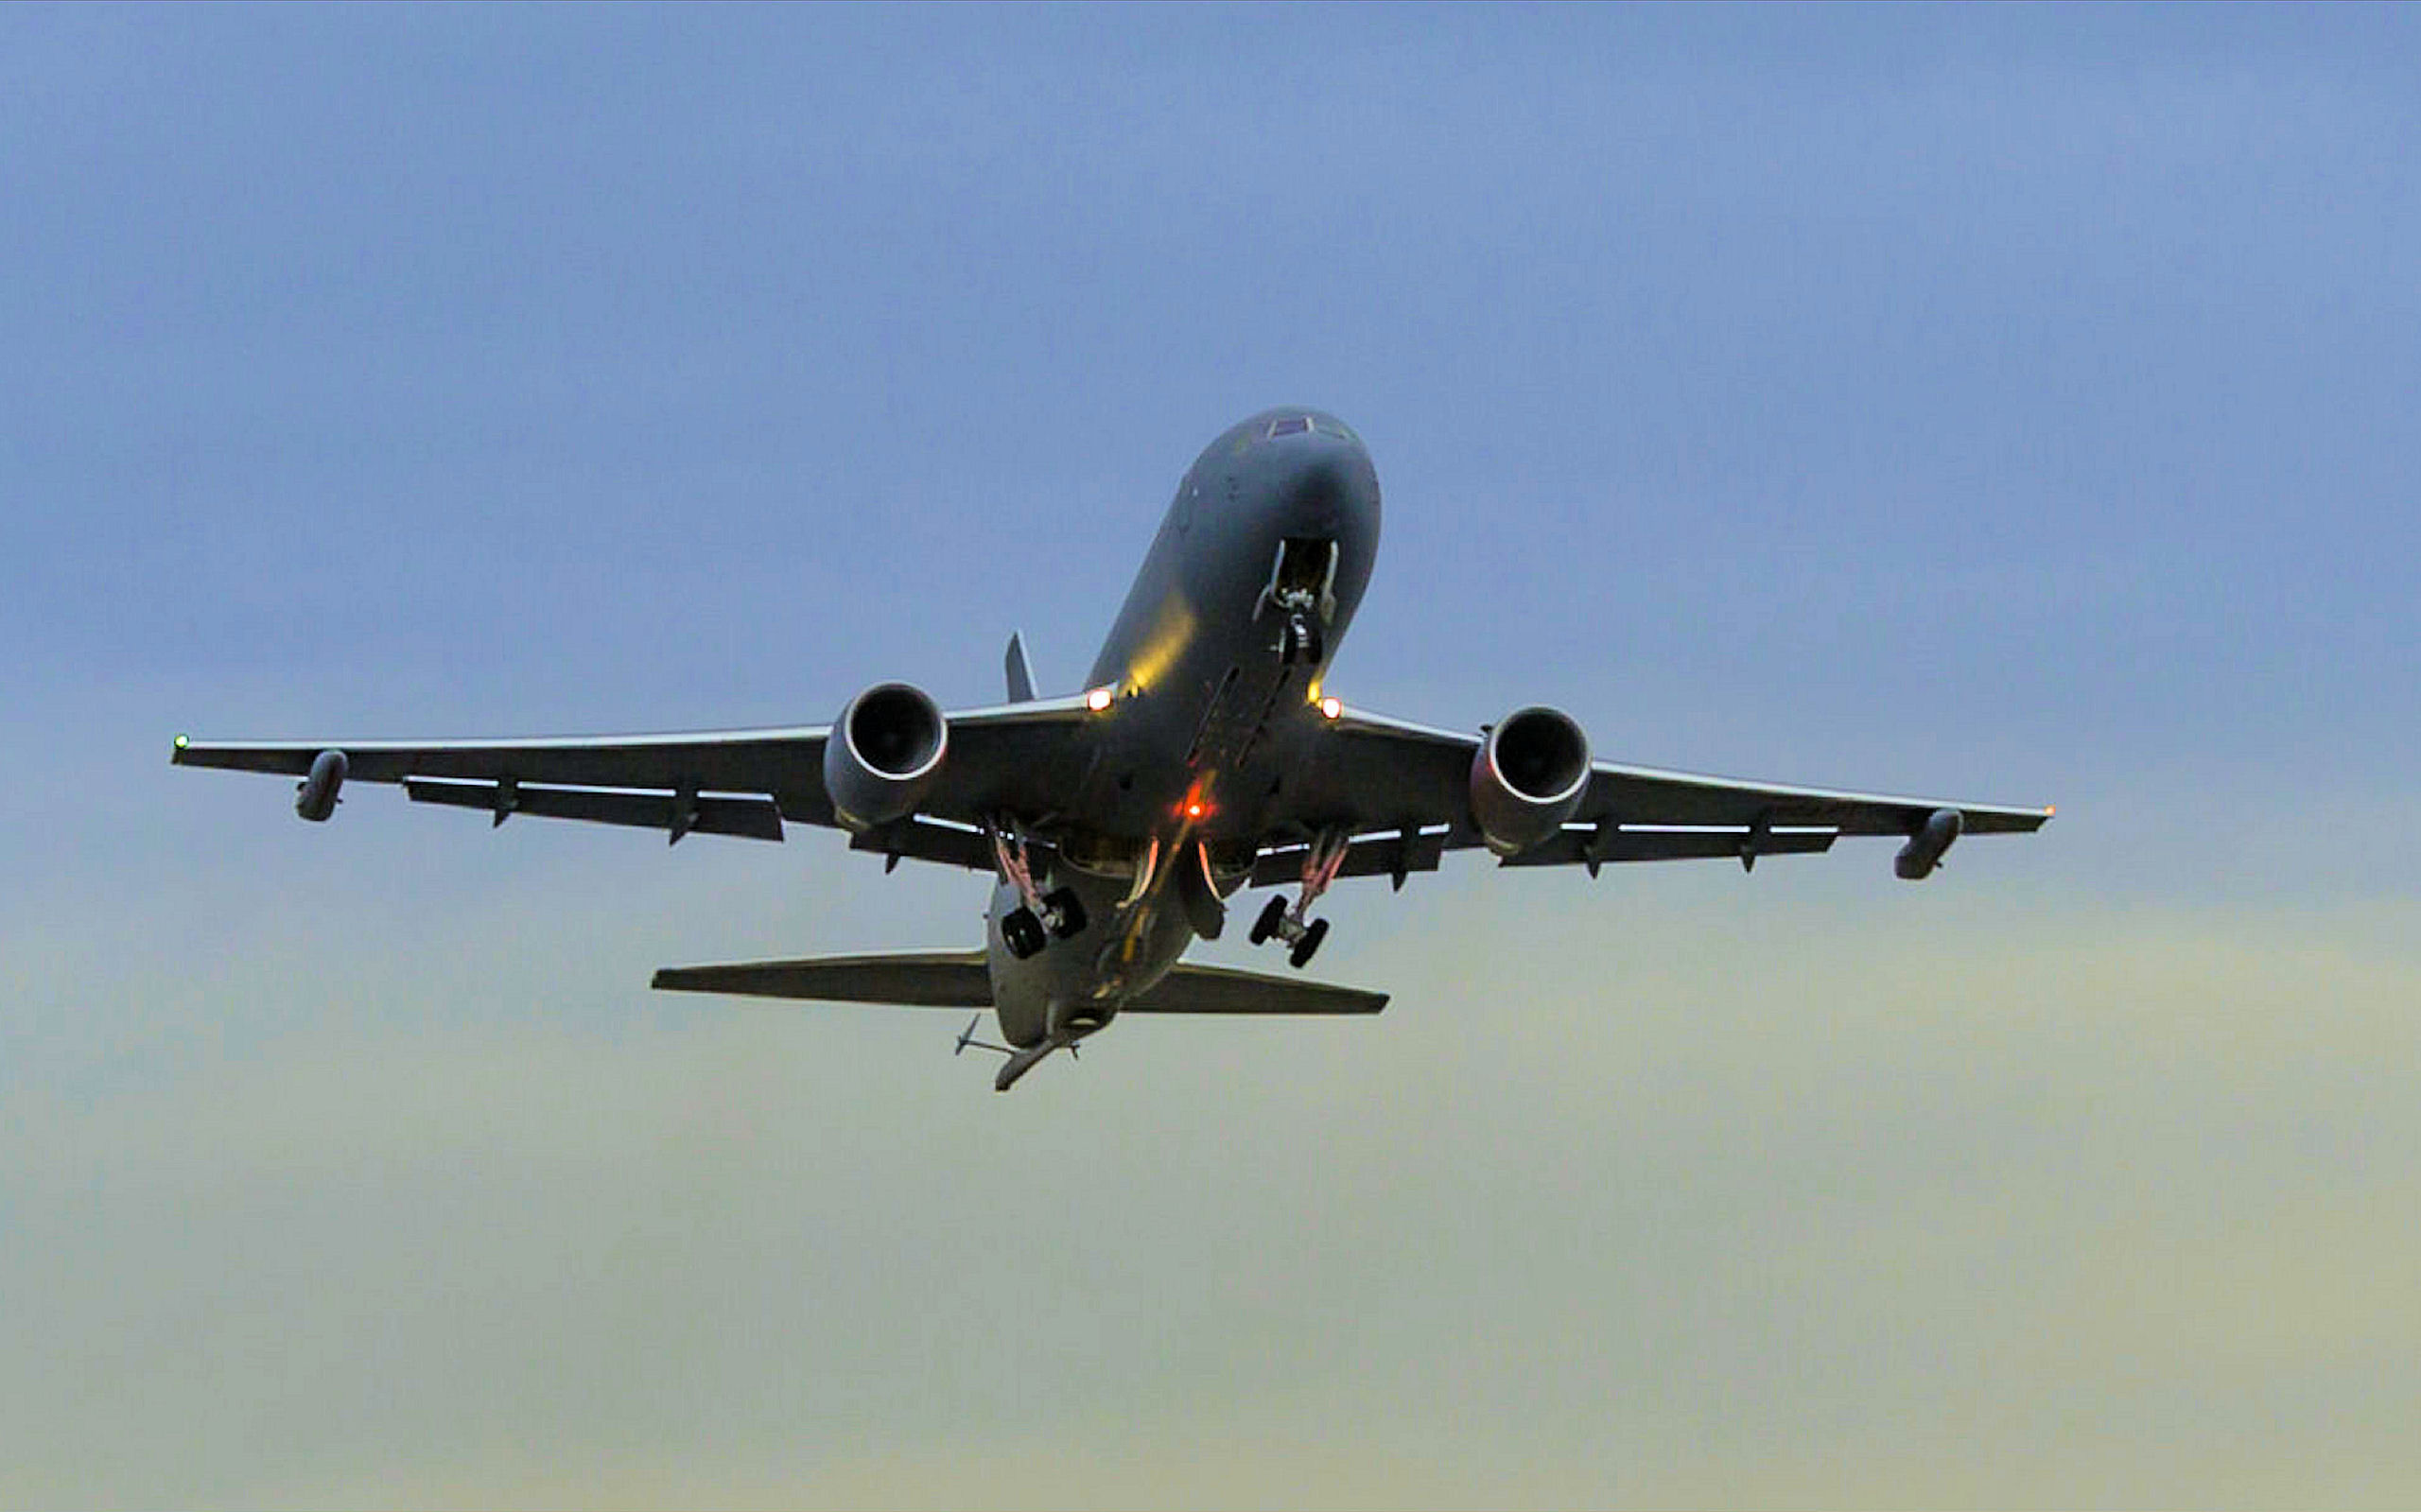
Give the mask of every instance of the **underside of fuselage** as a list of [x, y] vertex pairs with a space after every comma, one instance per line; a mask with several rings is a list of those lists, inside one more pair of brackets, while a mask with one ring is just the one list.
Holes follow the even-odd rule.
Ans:
[[1317, 410], [1271, 409], [1233, 426], [1201, 453], [1181, 482], [1088, 683], [1109, 705], [1089, 728], [1086, 783], [1060, 813], [1006, 817], [1031, 826], [1038, 866], [1023, 879], [1008, 865], [987, 910], [987, 955], [1001, 1033], [1016, 1052], [1002, 1069], [1003, 1087], [1049, 1051], [1099, 1032], [1127, 1000], [1159, 982], [1193, 940], [1222, 932], [1226, 898], [1244, 884], [1258, 848], [1278, 840], [1315, 838], [1317, 819], [1290, 805], [1290, 782], [1323, 715], [1320, 684], [1369, 582], [1382, 522], [1378, 481], [1367, 453], [1350, 428]]

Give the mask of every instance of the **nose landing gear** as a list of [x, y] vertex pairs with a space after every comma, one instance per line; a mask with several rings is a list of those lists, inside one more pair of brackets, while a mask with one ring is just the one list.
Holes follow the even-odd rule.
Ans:
[[1332, 830], [1318, 835], [1306, 852], [1299, 896], [1290, 909], [1281, 894], [1270, 897], [1247, 935], [1256, 946], [1277, 937], [1289, 945], [1288, 961], [1298, 970], [1309, 965], [1328, 934], [1329, 923], [1325, 919], [1308, 920], [1308, 911], [1334, 879], [1350, 846], [1350, 834]]
[[1289, 538], [1281, 542], [1269, 582], [1263, 591], [1256, 614], [1273, 606], [1282, 614], [1276, 648], [1282, 666], [1318, 665], [1326, 658], [1323, 627], [1334, 614], [1333, 585], [1338, 566], [1338, 549], [1333, 539]]
[[1307, 665], [1315, 666], [1323, 660], [1324, 642], [1318, 626], [1301, 613], [1289, 613], [1280, 635], [1278, 650], [1281, 664], [1288, 666]]

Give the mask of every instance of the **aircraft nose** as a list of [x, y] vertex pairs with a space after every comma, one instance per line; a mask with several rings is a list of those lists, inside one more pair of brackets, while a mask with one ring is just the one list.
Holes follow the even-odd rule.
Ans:
[[1287, 451], [1283, 481], [1278, 491], [1280, 512], [1285, 516], [1290, 533], [1335, 536], [1349, 531], [1354, 519], [1367, 512], [1365, 478], [1369, 467], [1355, 444], [1342, 439], [1312, 434], [1280, 443]]

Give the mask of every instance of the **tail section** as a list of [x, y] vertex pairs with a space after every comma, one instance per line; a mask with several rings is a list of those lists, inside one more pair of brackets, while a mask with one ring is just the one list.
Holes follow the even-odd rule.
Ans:
[[1020, 633], [1013, 633], [1008, 643], [1004, 659], [1005, 683], [1008, 701], [1013, 704], [1031, 702], [1036, 698], [1034, 682]]

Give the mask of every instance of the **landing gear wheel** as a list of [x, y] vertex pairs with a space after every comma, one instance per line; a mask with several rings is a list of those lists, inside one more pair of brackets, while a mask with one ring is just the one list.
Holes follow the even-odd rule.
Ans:
[[1041, 922], [1030, 909], [1021, 906], [1002, 915], [1000, 928], [1003, 941], [1013, 958], [1019, 960], [1029, 959], [1042, 950], [1047, 943], [1047, 937]]
[[1043, 910], [1042, 916], [1052, 936], [1061, 939], [1068, 939], [1082, 931], [1086, 926], [1088, 918], [1078, 895], [1071, 888], [1060, 888], [1041, 898]]
[[1288, 963], [1298, 970], [1307, 965], [1316, 952], [1328, 932], [1329, 923], [1323, 918], [1311, 923], [1290, 950]]
[[1290, 615], [1280, 634], [1279, 649], [1281, 663], [1285, 665], [1316, 665], [1321, 659], [1323, 642], [1319, 630], [1301, 615]]
[[1286, 910], [1283, 895], [1272, 895], [1248, 932], [1248, 941], [1256, 947], [1264, 943], [1278, 933]]

